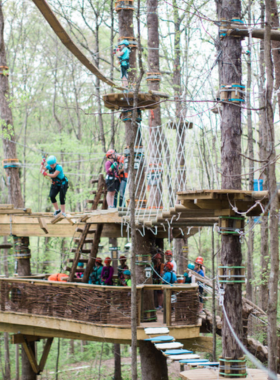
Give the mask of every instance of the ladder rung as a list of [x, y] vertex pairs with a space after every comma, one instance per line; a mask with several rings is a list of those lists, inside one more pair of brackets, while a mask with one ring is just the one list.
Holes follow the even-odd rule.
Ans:
[[[92, 243], [93, 239], [85, 239], [83, 244], [85, 244], [90, 243], [88, 244]], [[77, 243], [79, 243], [80, 242], [80, 238], [74, 238], [74, 242]]]
[[[88, 259], [79, 259], [79, 262], [86, 263], [88, 263]], [[74, 260], [75, 259], [67, 259], [67, 263], [72, 263]]]
[[11, 249], [13, 246], [13, 244], [5, 243], [1, 244], [0, 245], [0, 249]]
[[[96, 190], [92, 190], [94, 191], [90, 191], [90, 194], [96, 195], [98, 191]], [[105, 194], [107, 192], [103, 190], [101, 193], [101, 194]]]
[[[88, 199], [87, 202], [88, 203], [92, 204], [96, 201], [94, 200]], [[99, 204], [103, 204], [103, 201], [105, 200], [99, 200], [98, 204], [99, 202]]]
[[[81, 233], [85, 230], [83, 228], [78, 228], [77, 227], [76, 232], [79, 232]], [[96, 232], [96, 230], [94, 229], [90, 229], [88, 232], [88, 234], [92, 234]]]
[[[82, 253], [86, 253], [87, 254], [91, 252], [91, 250], [89, 249], [81, 249], [80, 252]], [[71, 251], [72, 252], [76, 253], [74, 252], [76, 252], [76, 248], [72, 248]]]
[[[85, 270], [85, 268], [78, 268], [78, 266], [75, 270], [75, 272], [84, 272]], [[66, 271], [72, 272], [71, 271], [72, 268], [71, 267], [66, 267]]]
[[91, 179], [90, 182], [91, 184], [98, 183], [99, 180], [97, 179]]

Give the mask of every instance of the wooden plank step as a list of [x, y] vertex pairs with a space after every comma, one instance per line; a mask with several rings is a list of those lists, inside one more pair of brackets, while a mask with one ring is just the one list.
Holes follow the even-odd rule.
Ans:
[[167, 335], [168, 336], [160, 336], [147, 339], [145, 339], [145, 341], [149, 341], [153, 343], [166, 342], [170, 342], [175, 341], [175, 338], [171, 336]]
[[[89, 238], [90, 239], [85, 239], [83, 243], [84, 244], [91, 244], [93, 241], [93, 239]], [[74, 242], [77, 243], [81, 242], [80, 241], [80, 238], [78, 237], [79, 238], [74, 238]]]
[[[96, 232], [96, 230], [94, 229], [90, 229], [88, 232], [88, 234], [92, 234]], [[84, 229], [82, 228], [78, 228], [77, 227], [76, 232], [82, 233]]]
[[53, 224], [56, 224], [57, 223], [63, 219], [64, 219], [64, 217], [61, 212], [51, 220], [52, 225]]
[[0, 209], [13, 209], [14, 207], [14, 205], [12, 204], [0, 204]]
[[[78, 272], [84, 272], [85, 270], [85, 268], [81, 268], [77, 267], [75, 270], [76, 274]], [[66, 267], [66, 271], [69, 271], [70, 272], [72, 268], [73, 267]]]
[[13, 248], [13, 244], [5, 243], [4, 244], [0, 244], [0, 249], [9, 249]]
[[[88, 263], [88, 259], [79, 259], [79, 262], [86, 263]], [[72, 263], [74, 260], [75, 259], [67, 259], [67, 263]]]
[[[95, 202], [94, 198], [93, 200], [89, 199], [88, 198], [87, 203], [93, 204]], [[99, 204], [103, 204], [103, 200], [101, 200], [97, 203]]]
[[166, 356], [173, 355], [190, 354], [193, 354], [193, 351], [191, 351], [184, 349], [175, 349], [173, 350], [168, 350], [164, 351], [164, 355]]
[[[97, 191], [96, 190], [92, 190], [91, 192], [90, 190], [90, 194], [96, 195], [97, 193]], [[101, 192], [101, 194], [105, 194], [107, 192], [105, 190]]]
[[157, 327], [153, 328], [145, 328], [144, 330], [147, 335], [154, 335], [163, 334], [167, 334], [169, 333], [169, 329], [166, 327], [160, 327], [156, 328]]
[[155, 348], [159, 350], [167, 350], [178, 349], [183, 348], [184, 345], [182, 343], [176, 342], [172, 342], [170, 343], [161, 343], [155, 344]]
[[91, 184], [98, 183], [99, 180], [97, 179], [91, 179], [90, 182]]
[[47, 224], [45, 219], [44, 218], [40, 218], [39, 216], [38, 220], [40, 227], [47, 235], [48, 233]]
[[173, 361], [177, 361], [185, 359], [197, 359], [195, 358], [199, 359], [201, 357], [198, 355], [193, 354], [187, 355], [189, 354], [175, 355], [171, 355], [169, 356], [164, 354], [166, 353], [162, 352], [163, 355], [167, 357]]
[[[88, 254], [92, 251], [89, 249], [80, 249], [81, 254], [82, 253]], [[76, 253], [74, 252], [76, 252], [76, 248], [72, 248], [71, 251], [72, 252]]]

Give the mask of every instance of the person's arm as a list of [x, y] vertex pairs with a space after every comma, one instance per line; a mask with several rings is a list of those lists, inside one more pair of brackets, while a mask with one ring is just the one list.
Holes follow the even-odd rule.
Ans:
[[59, 169], [58, 171], [57, 169], [53, 174], [47, 173], [46, 172], [46, 176], [50, 177], [51, 178], [56, 178], [60, 173]]

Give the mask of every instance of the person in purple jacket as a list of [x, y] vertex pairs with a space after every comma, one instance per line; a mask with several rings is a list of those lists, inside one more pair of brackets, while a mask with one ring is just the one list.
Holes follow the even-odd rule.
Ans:
[[104, 285], [113, 285], [113, 280], [112, 282], [114, 272], [114, 268], [110, 265], [111, 261], [111, 259], [110, 257], [106, 257], [106, 258], [104, 261], [105, 265], [103, 267], [101, 274], [101, 284]]
[[106, 154], [107, 160], [105, 164], [106, 178], [107, 194], [106, 198], [108, 206], [108, 208], [114, 208], [114, 200], [116, 187], [115, 182], [116, 184], [117, 174], [118, 162], [116, 162], [115, 150], [111, 149], [109, 150], [108, 150]]

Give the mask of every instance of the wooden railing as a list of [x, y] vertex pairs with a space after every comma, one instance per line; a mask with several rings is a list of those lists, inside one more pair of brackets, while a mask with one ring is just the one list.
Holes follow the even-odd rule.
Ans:
[[[0, 312], [8, 312], [25, 313], [33, 315], [40, 315], [60, 318], [103, 325], [130, 325], [131, 321], [131, 287], [103, 286], [84, 284], [57, 282], [51, 282], [40, 280], [27, 280], [11, 278], [0, 279]], [[142, 300], [146, 290], [163, 290], [165, 302], [165, 321], [167, 326], [176, 325], [194, 325], [197, 323], [198, 301], [198, 287], [195, 285], [165, 286], [161, 285], [138, 285], [137, 290], [137, 325], [140, 326], [143, 313], [141, 300]]]

